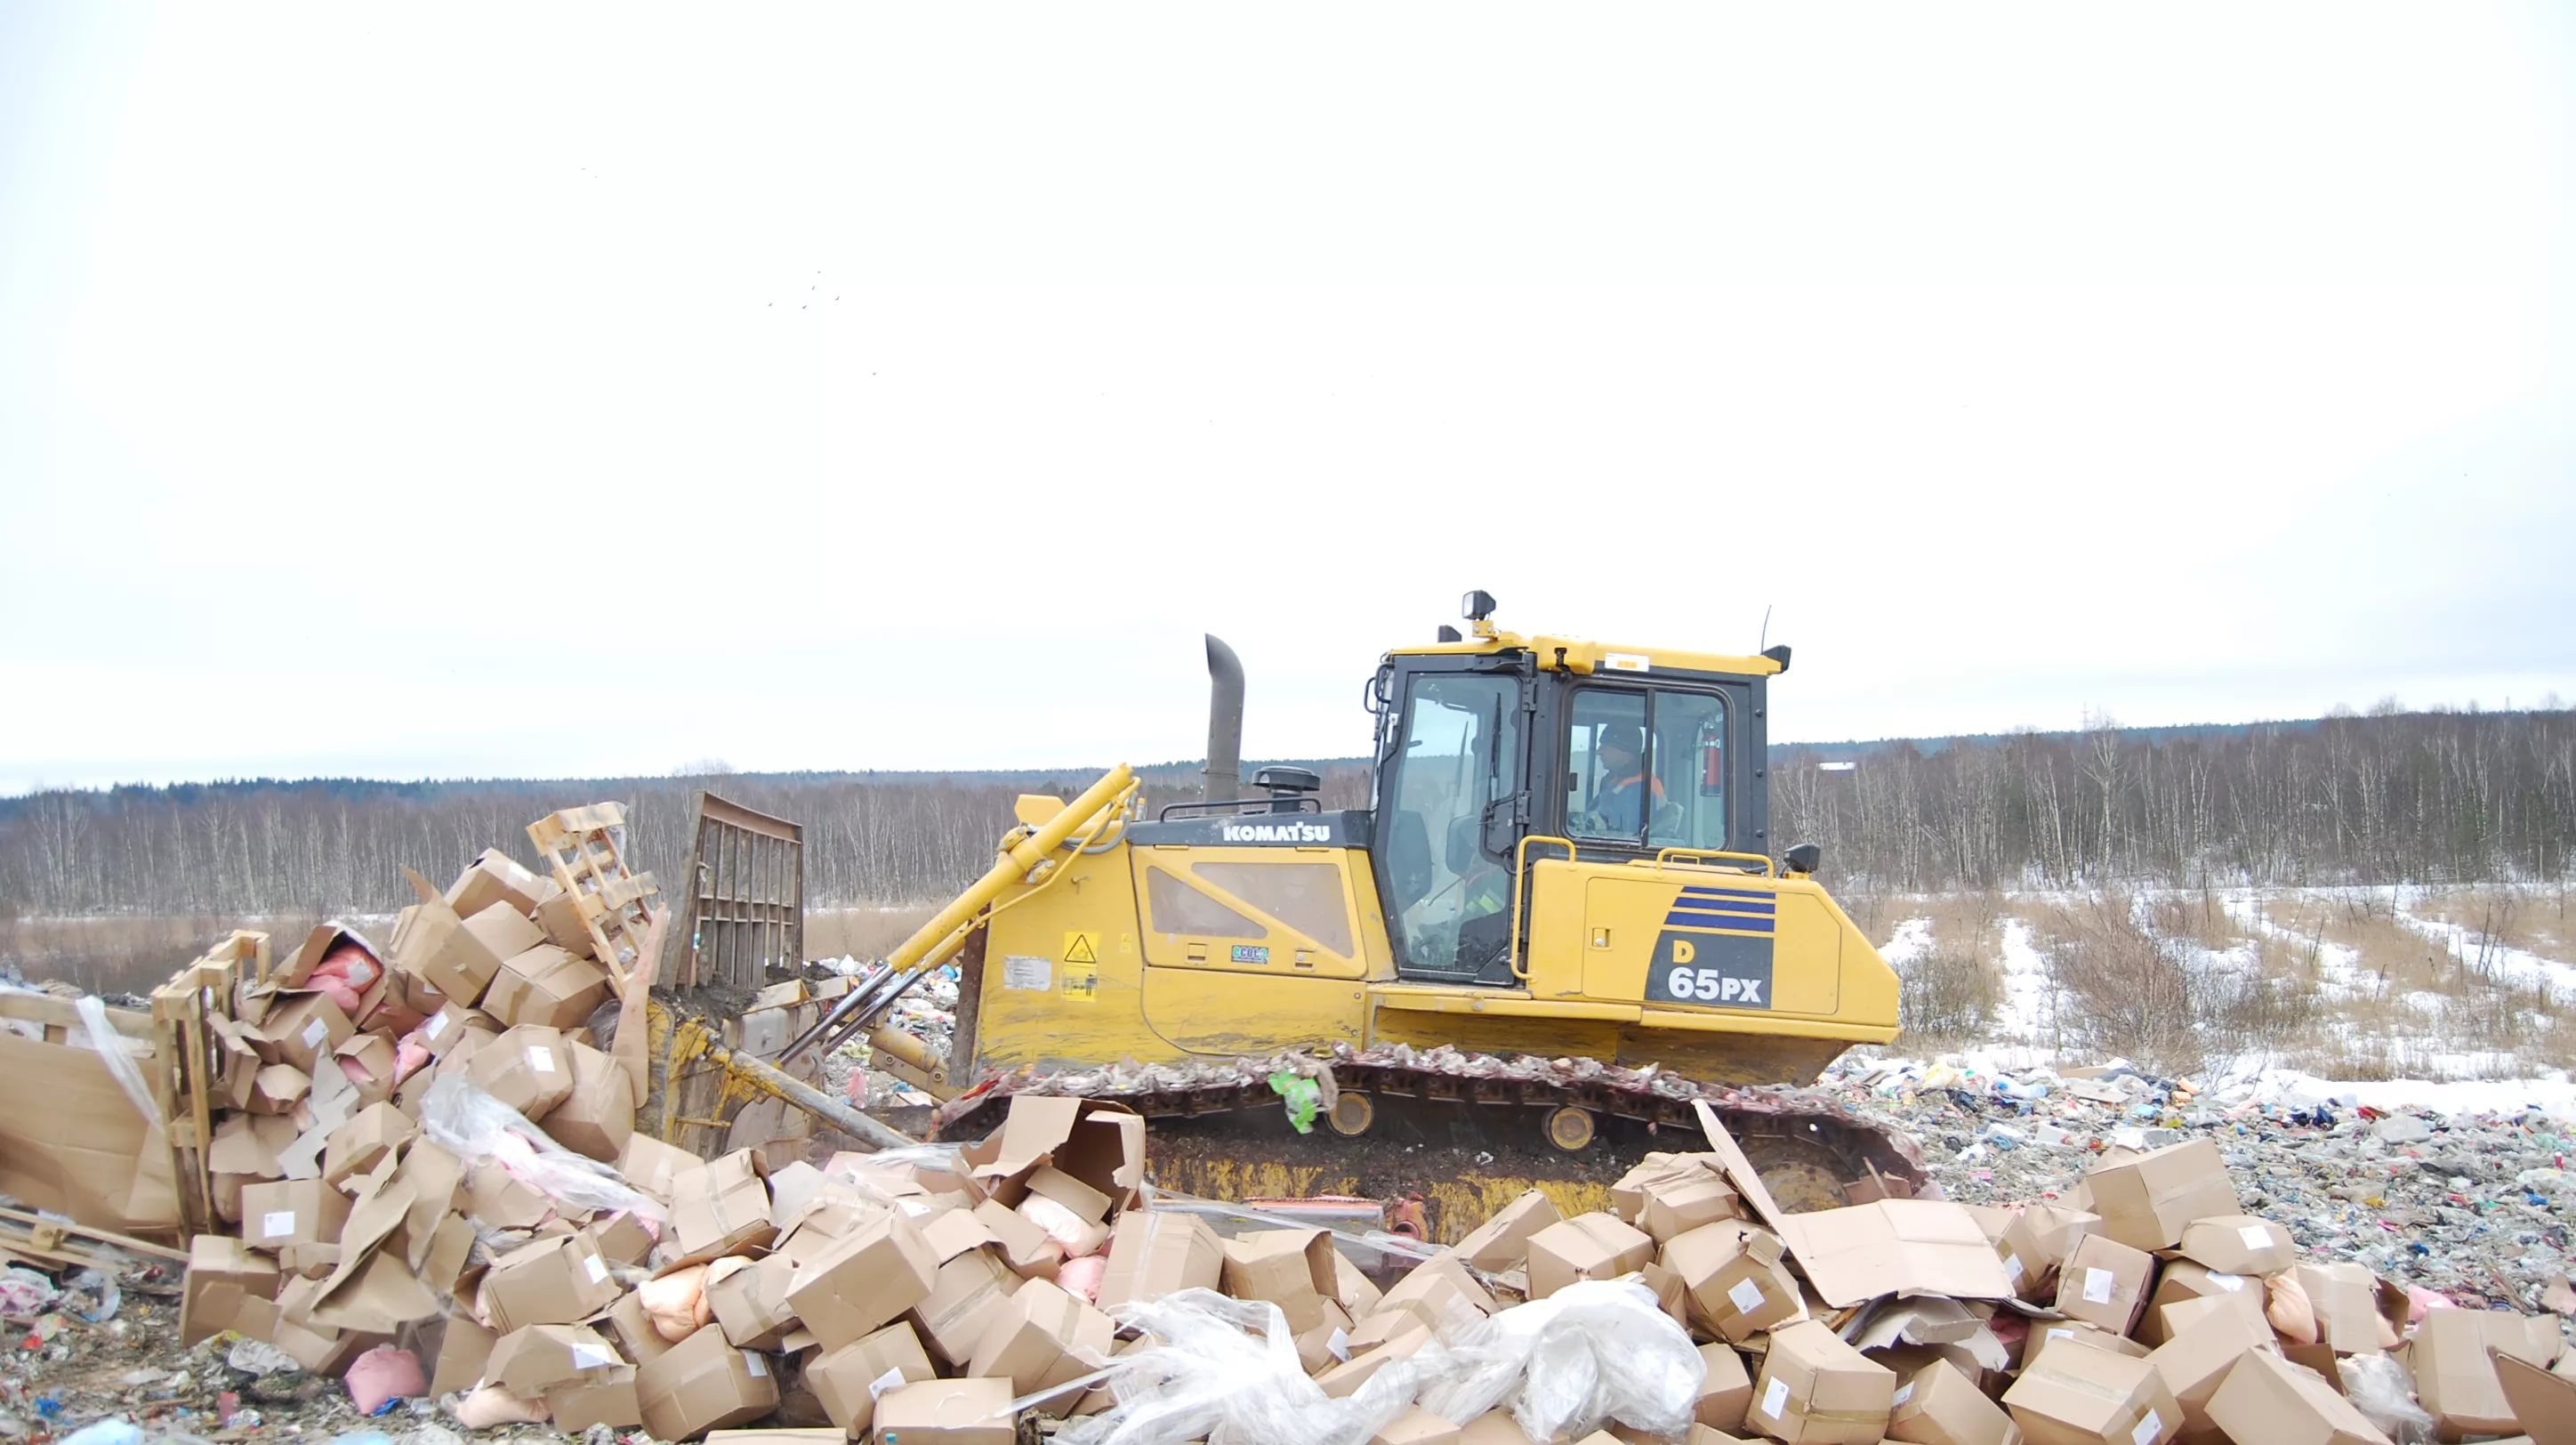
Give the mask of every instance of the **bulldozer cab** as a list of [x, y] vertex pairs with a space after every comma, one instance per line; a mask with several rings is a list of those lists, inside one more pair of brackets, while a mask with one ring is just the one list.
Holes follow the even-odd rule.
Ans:
[[1398, 976], [1408, 981], [1512, 986], [1529, 931], [1531, 862], [1551, 857], [1603, 864], [1676, 857], [1719, 862], [1732, 853], [1757, 870], [1769, 847], [1763, 718], [1767, 678], [1785, 667], [1786, 653], [1738, 658], [1615, 650], [1570, 640], [1524, 639], [1480, 628], [1480, 636], [1388, 653], [1369, 691], [1376, 725], [1372, 852]]

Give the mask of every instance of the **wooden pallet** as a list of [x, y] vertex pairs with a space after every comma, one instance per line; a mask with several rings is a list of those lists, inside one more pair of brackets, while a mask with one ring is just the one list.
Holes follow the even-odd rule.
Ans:
[[226, 1063], [214, 1020], [232, 1021], [240, 990], [267, 984], [272, 970], [271, 945], [266, 933], [238, 929], [152, 992], [150, 1022], [155, 1045], [154, 1067], [148, 1073], [164, 1118], [184, 1236], [219, 1231], [209, 1159], [217, 1097]]
[[653, 912], [649, 900], [659, 889], [651, 873], [631, 873], [624, 860], [621, 842], [624, 819], [622, 806], [612, 802], [558, 812], [528, 825], [527, 836], [576, 907], [592, 939], [595, 954], [623, 996], [632, 968], [652, 969], [656, 962], [647, 954]]

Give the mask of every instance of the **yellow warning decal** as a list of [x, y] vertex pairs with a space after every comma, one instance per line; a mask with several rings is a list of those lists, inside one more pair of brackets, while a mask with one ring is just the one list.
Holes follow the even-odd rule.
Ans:
[[1093, 936], [1087, 931], [1066, 932], [1062, 960], [1069, 964], [1084, 964], [1096, 967], [1099, 961]]
[[1097, 963], [1082, 963], [1067, 961], [1061, 968], [1061, 994], [1067, 1003], [1093, 1004], [1097, 1002], [1099, 969]]

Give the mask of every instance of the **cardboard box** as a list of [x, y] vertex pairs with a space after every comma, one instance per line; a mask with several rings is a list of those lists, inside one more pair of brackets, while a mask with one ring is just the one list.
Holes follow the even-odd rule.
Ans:
[[2309, 1297], [2317, 1319], [2321, 1341], [2340, 1353], [2374, 1352], [2381, 1348], [2375, 1277], [2363, 1265], [2347, 1263], [2297, 1265], [2295, 1269], [2296, 1278]]
[[2167, 1306], [2168, 1339], [2149, 1353], [2148, 1360], [2182, 1408], [2184, 1434], [2199, 1435], [2213, 1428], [2206, 1405], [2243, 1354], [2275, 1349], [2273, 1333], [2259, 1317], [2250, 1320], [2226, 1299], [2202, 1298]]
[[535, 1124], [569, 1097], [574, 1084], [569, 1050], [559, 1030], [541, 1026], [517, 1026], [476, 1050], [466, 1065], [467, 1078]]
[[392, 1036], [361, 1032], [338, 1046], [333, 1052], [333, 1057], [343, 1076], [356, 1088], [360, 1102], [369, 1105], [388, 1102], [394, 1092], [398, 1052]]
[[574, 1234], [538, 1238], [507, 1252], [493, 1262], [483, 1277], [480, 1294], [484, 1316], [502, 1335], [534, 1324], [570, 1324], [586, 1319], [612, 1304], [620, 1292], [594, 1242], [584, 1235]]
[[429, 1393], [432, 1398], [471, 1389], [483, 1376], [498, 1336], [461, 1307], [451, 1307], [446, 1315], [442, 1334], [430, 1374]]
[[2087, 1235], [2077, 1245], [2061, 1270], [2055, 1306], [2063, 1315], [2097, 1325], [2116, 1334], [2126, 1335], [2134, 1326], [2150, 1292], [2155, 1272], [2155, 1257], [2104, 1236]]
[[776, 1236], [761, 1164], [750, 1150], [736, 1150], [683, 1175], [674, 1184], [670, 1231], [675, 1246], [683, 1258], [700, 1259], [767, 1246]]
[[643, 1423], [639, 1368], [623, 1364], [590, 1373], [547, 1389], [542, 1397], [551, 1415], [555, 1431], [577, 1437], [595, 1423], [621, 1429]]
[[2031, 1204], [2010, 1215], [1996, 1244], [1996, 1252], [2018, 1297], [2035, 1304], [2053, 1296], [2054, 1280], [2068, 1255], [2098, 1225], [2099, 1215], [2047, 1204]]
[[776, 1349], [786, 1332], [801, 1321], [786, 1299], [793, 1277], [788, 1261], [774, 1254], [755, 1261], [738, 1257], [721, 1258], [711, 1263], [706, 1279], [706, 1294], [716, 1319], [729, 1341], [739, 1348], [767, 1351]]
[[1667, 1151], [1651, 1151], [1611, 1186], [1611, 1212], [1624, 1222], [1635, 1223], [1642, 1217], [1647, 1186], [1661, 1180], [1679, 1180], [1716, 1173], [1721, 1166], [1715, 1156], [1687, 1154]]
[[2177, 1259], [2166, 1262], [2160, 1271], [2158, 1281], [2134, 1334], [2137, 1339], [2152, 1346], [2169, 1339], [2165, 1317], [2171, 1307], [2197, 1299], [2225, 1298], [2249, 1320], [2268, 1329], [2263, 1283], [2252, 1277], [2213, 1271], [2193, 1261]]
[[1773, 1331], [1754, 1389], [1747, 1422], [1766, 1435], [1791, 1445], [1874, 1445], [1886, 1435], [1897, 1381], [1894, 1372], [1865, 1358], [1819, 1321], [1803, 1320]]
[[349, 1198], [319, 1178], [259, 1183], [247, 1186], [243, 1192], [244, 1242], [253, 1248], [273, 1253], [305, 1246], [337, 1244], [349, 1212]]
[[192, 1237], [180, 1314], [181, 1345], [187, 1346], [242, 1325], [244, 1301], [274, 1301], [282, 1278], [276, 1260], [253, 1252], [237, 1238], [218, 1235], [199, 1235]]
[[1460, 1427], [1445, 1418], [1414, 1405], [1377, 1431], [1371, 1438], [1369, 1445], [1456, 1445], [1460, 1437]]
[[969, 1182], [1015, 1206], [1019, 1197], [1004, 1187], [1031, 1174], [1037, 1166], [1048, 1165], [1084, 1183], [1107, 1199], [1109, 1211], [1121, 1211], [1133, 1203], [1145, 1170], [1145, 1121], [1131, 1110], [1108, 1102], [1022, 1094], [1012, 1097], [1002, 1127], [981, 1144], [968, 1147], [963, 1154]]
[[1696, 1169], [1690, 1173], [1651, 1180], [1642, 1186], [1642, 1208], [1634, 1224], [1660, 1245], [1689, 1230], [1739, 1216], [1739, 1199], [1734, 1189], [1712, 1171]]
[[[1065, 1259], [1062, 1247], [1044, 1230], [1014, 1210], [990, 1199], [977, 1203], [970, 1213], [997, 1245], [1005, 1263], [1022, 1278], [1053, 1278]], [[1151, 1217], [1150, 1211], [1137, 1211], [1121, 1219], [1122, 1228], [1130, 1218], [1141, 1221]]]
[[[910, 1219], [890, 1212], [832, 1243], [795, 1272], [785, 1292], [786, 1305], [827, 1350], [853, 1343], [878, 1330], [931, 1296], [940, 1266], [933, 1250]], [[999, 1271], [1000, 1267], [987, 1250], [974, 1249], [959, 1257], [983, 1260]]]
[[262, 1067], [254, 1074], [251, 1094], [246, 1107], [253, 1114], [281, 1116], [291, 1114], [299, 1103], [310, 1093], [311, 1079], [307, 1073], [288, 1064], [280, 1063]]
[[831, 1420], [852, 1439], [864, 1439], [873, 1423], [875, 1400], [886, 1391], [903, 1384], [936, 1379], [937, 1374], [911, 1325], [902, 1320], [836, 1349], [823, 1351], [805, 1366], [804, 1376]]
[[1439, 1320], [1448, 1309], [1463, 1307], [1481, 1315], [1490, 1315], [1500, 1308], [1494, 1298], [1467, 1270], [1456, 1257], [1445, 1252], [1420, 1264], [1383, 1292], [1378, 1312], [1418, 1304], [1425, 1306], [1430, 1318]]
[[485, 1368], [485, 1377], [522, 1399], [540, 1396], [553, 1386], [579, 1379], [589, 1373], [621, 1367], [627, 1363], [608, 1341], [589, 1327], [571, 1324], [528, 1325], [500, 1336], [494, 1343]]
[[779, 1403], [779, 1388], [767, 1362], [756, 1353], [737, 1349], [728, 1342], [719, 1327], [709, 1323], [652, 1361], [639, 1365], [637, 1382], [644, 1427], [659, 1441], [682, 1441], [705, 1431], [743, 1423], [767, 1413]]
[[392, 945], [394, 967], [421, 976], [452, 1004], [476, 1005], [504, 961], [543, 942], [543, 933], [532, 921], [505, 903], [494, 903], [470, 915], [461, 915], [442, 899], [430, 896], [416, 875], [408, 875], [423, 894], [423, 902], [398, 914]]
[[2287, 1230], [2278, 1224], [2252, 1215], [2232, 1214], [2197, 1219], [2185, 1227], [2178, 1247], [2183, 1256], [2214, 1271], [2242, 1275], [2267, 1275], [2291, 1268], [2296, 1262], [2296, 1244]]
[[506, 1229], [533, 1229], [553, 1213], [553, 1201], [512, 1175], [495, 1161], [487, 1160], [472, 1166], [466, 1177], [464, 1212], [488, 1225]]
[[1353, 1323], [1345, 1309], [1335, 1301], [1325, 1301], [1325, 1322], [1293, 1338], [1301, 1366], [1310, 1376], [1348, 1359], [1354, 1350], [1350, 1335]]
[[[2545, 1371], [2536, 1364], [2490, 1349], [2490, 1358], [2505, 1396], [2533, 1445], [2576, 1445], [2576, 1351], [2563, 1356], [2559, 1366]], [[2545, 1322], [2554, 1333], [2555, 1322]]]
[[1537, 1232], [1528, 1242], [1527, 1271], [1530, 1298], [1543, 1298], [1579, 1280], [1613, 1279], [1639, 1270], [1656, 1255], [1656, 1241], [1643, 1232], [1606, 1213], [1593, 1212], [1562, 1220]]
[[1887, 1438], [1919, 1445], [2010, 1445], [2019, 1433], [2010, 1415], [1979, 1389], [1971, 1376], [1948, 1362], [1935, 1360], [1907, 1375], [1894, 1391]]
[[1322, 1306], [1336, 1287], [1331, 1236], [1322, 1230], [1267, 1229], [1226, 1241], [1223, 1247], [1223, 1284], [1225, 1293], [1237, 1299], [1265, 1301], [1280, 1306], [1291, 1335], [1307, 1332], [1324, 1321]]
[[550, 943], [539, 943], [502, 961], [478, 1006], [507, 1025], [536, 1024], [563, 1030], [583, 1026], [610, 994], [609, 976], [601, 966]]
[[[1224, 1244], [1206, 1222], [1197, 1215], [1175, 1211], [1133, 1210], [1121, 1215], [1114, 1227], [1105, 1275], [1098, 1293], [1098, 1306], [1106, 1311], [1129, 1301], [1156, 1299], [1184, 1288], [1218, 1289], [1226, 1266]], [[1007, 1252], [1011, 1241], [1002, 1240]]]
[[639, 1365], [649, 1362], [672, 1347], [673, 1342], [663, 1339], [644, 1311], [640, 1298], [632, 1291], [621, 1294], [612, 1306], [591, 1322], [615, 1342], [624, 1358]]
[[2041, 1358], [2045, 1350], [2074, 1342], [2099, 1351], [2144, 1360], [2151, 1352], [2150, 1348], [2124, 1336], [2083, 1321], [2067, 1319], [2050, 1321], [2032, 1320], [2023, 1346], [2020, 1368], [2026, 1371]]
[[704, 1166], [702, 1161], [688, 1152], [645, 1133], [632, 1133], [615, 1161], [620, 1173], [632, 1187], [667, 1206], [673, 1202], [675, 1187], [682, 1177]]
[[1533, 1189], [1523, 1193], [1445, 1251], [1471, 1267], [1493, 1273], [1520, 1267], [1525, 1263], [1529, 1238], [1563, 1218], [1553, 1203], [1540, 1191]]
[[532, 913], [544, 900], [561, 894], [561, 887], [550, 879], [538, 876], [498, 849], [485, 848], [463, 871], [442, 897], [457, 915], [470, 918], [492, 905], [505, 903], [523, 916]]
[[613, 1265], [639, 1267], [646, 1264], [656, 1237], [636, 1215], [621, 1211], [615, 1213], [595, 1215], [580, 1231], [591, 1239], [603, 1257]]
[[470, 1036], [486, 1041], [498, 1035], [502, 1027], [487, 1014], [472, 1006], [451, 1001], [433, 1013], [422, 1025], [419, 1033], [420, 1041], [433, 1057], [443, 1059]]
[[388, 1103], [374, 1103], [365, 1108], [331, 1134], [322, 1158], [322, 1179], [335, 1186], [354, 1175], [370, 1172], [414, 1137], [418, 1129], [412, 1120]]
[[251, 1041], [262, 1059], [270, 1063], [286, 1063], [309, 1076], [332, 1058], [335, 1049], [356, 1033], [355, 1025], [335, 1002], [319, 992], [280, 992]]
[[876, 1427], [881, 1445], [1013, 1445], [1016, 1429], [1010, 1406], [1012, 1397], [1010, 1381], [996, 1379], [964, 1378], [903, 1384], [889, 1389], [876, 1402]]
[[1355, 1352], [1348, 1361], [1333, 1366], [1313, 1378], [1329, 1399], [1348, 1399], [1389, 1363], [1408, 1357], [1433, 1342], [1434, 1336], [1430, 1330], [1417, 1325], [1402, 1330], [1383, 1344]]
[[1353, 1261], [1337, 1247], [1333, 1259], [1335, 1278], [1334, 1298], [1353, 1317], [1375, 1309], [1383, 1299], [1383, 1291], [1365, 1275]]
[[1800, 1290], [1786, 1267], [1781, 1240], [1753, 1225], [1732, 1221], [1707, 1225], [1676, 1238], [1665, 1247], [1661, 1263], [1681, 1277], [1697, 1318], [1730, 1342], [1741, 1343], [1774, 1326], [1799, 1318], [1804, 1312]]
[[2489, 1350], [2544, 1368], [2551, 1358], [2517, 1315], [2503, 1311], [2434, 1308], [2419, 1323], [2408, 1350], [2419, 1402], [2436, 1420], [2439, 1438], [2454, 1442], [2466, 1435], [2506, 1434], [2529, 1429], [2533, 1422], [2519, 1420], [2504, 1390]]
[[2206, 1417], [2230, 1439], [2270, 1445], [2390, 1445], [2388, 1437], [2361, 1414], [2357, 1407], [2315, 1373], [2269, 1352], [2255, 1351], [2241, 1355], [2207, 1403]]
[[[1116, 1328], [1108, 1316], [1049, 1281], [1027, 1281], [1001, 1306], [987, 1312], [984, 1330], [967, 1364], [968, 1375], [1010, 1380], [1014, 1396], [1027, 1396], [1094, 1370], [1110, 1357]], [[1061, 1416], [1076, 1402], [1079, 1392], [1069, 1391], [1035, 1406], [1042, 1413]]]
[[546, 941], [579, 957], [595, 958], [596, 950], [579, 903], [572, 895], [558, 892], [538, 904], [533, 913], [534, 920], [540, 927]]
[[547, 1115], [543, 1128], [548, 1136], [567, 1149], [598, 1161], [614, 1163], [621, 1157], [633, 1132], [637, 1106], [632, 1081], [625, 1069], [601, 1050], [578, 1044], [566, 1044], [574, 1084], [568, 1097]]
[[2002, 1401], [2031, 1445], [2161, 1445], [2175, 1438], [2181, 1426], [2181, 1410], [2155, 1370], [2145, 1360], [2080, 1345], [2065, 1345], [2049, 1351], [2035, 1364], [2026, 1364]]
[[[1508, 1410], [1498, 1409], [1487, 1413], [1461, 1427], [1458, 1445], [1544, 1445], [1533, 1440], [1519, 1428]], [[1703, 1445], [1695, 1434], [1686, 1445]], [[1695, 1426], [1694, 1431], [1704, 1428]]]
[[912, 1308], [912, 1329], [917, 1329], [930, 1356], [951, 1368], [964, 1368], [984, 1334], [984, 1316], [1020, 1289], [1020, 1280], [989, 1247], [969, 1250], [941, 1262], [926, 1299]]
[[1745, 1419], [1752, 1397], [1752, 1379], [1743, 1359], [1732, 1347], [1720, 1342], [1699, 1346], [1705, 1372], [1694, 1410], [1694, 1419], [1700, 1424], [1734, 1435], [1740, 1435], [1745, 1427]]
[[2174, 1247], [2191, 1221], [2216, 1216], [2233, 1216], [2242, 1213], [2232, 1180], [2216, 1144], [2201, 1137], [2092, 1169], [2085, 1177], [2093, 1211], [2101, 1217], [2095, 1232], [2136, 1249], [2151, 1251]]

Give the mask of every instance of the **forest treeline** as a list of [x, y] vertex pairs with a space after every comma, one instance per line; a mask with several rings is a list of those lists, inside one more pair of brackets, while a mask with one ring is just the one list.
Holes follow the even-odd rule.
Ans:
[[2576, 712], [2545, 711], [2401, 713], [2385, 707], [2368, 716], [2345, 715], [2220, 732], [2139, 734], [2105, 724], [2074, 733], [2022, 735], [1937, 748], [1902, 741], [1868, 751], [1846, 770], [1826, 765], [1829, 751], [1788, 746], [1772, 750], [1773, 839], [1821, 845], [1827, 877], [1897, 892], [2121, 882], [2160, 884], [2458, 883], [2567, 877], [2576, 836]]
[[[2098, 882], [2198, 883], [2459, 882], [2566, 876], [2576, 832], [2576, 715], [2560, 711], [2393, 713], [2193, 732], [2096, 727], [2073, 733], [1772, 749], [1773, 841], [1820, 843], [1828, 881], [1844, 887], [1902, 891]], [[474, 852], [494, 844], [533, 864], [525, 824], [556, 809], [612, 799], [629, 805], [633, 856], [644, 866], [676, 874], [697, 789], [804, 824], [809, 904], [943, 900], [987, 865], [1021, 791], [1071, 796], [1090, 779], [1072, 770], [1061, 775], [773, 774], [602, 780], [400, 783], [347, 780], [252, 782], [38, 793], [0, 803], [0, 916], [386, 913], [411, 899], [400, 870], [411, 866], [442, 886]], [[1365, 806], [1368, 780], [1361, 763], [1308, 761], [1326, 774], [1326, 807]], [[1194, 764], [1148, 770], [1149, 802], [1195, 797]]]

